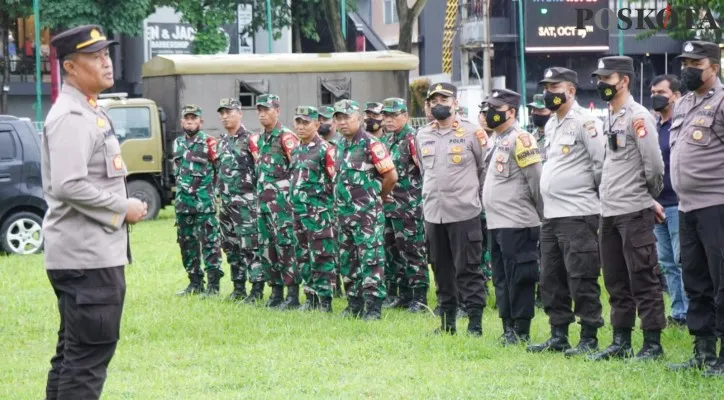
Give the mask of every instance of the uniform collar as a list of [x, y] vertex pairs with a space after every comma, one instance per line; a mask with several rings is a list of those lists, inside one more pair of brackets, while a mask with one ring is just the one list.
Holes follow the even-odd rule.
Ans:
[[266, 131], [263, 127], [262, 129], [266, 135], [267, 134], [268, 134], [272, 136], [276, 135], [281, 129], [282, 127], [281, 122], [278, 121], [276, 125], [274, 127], [270, 132], [266, 132]]
[[[625, 114], [628, 110], [635, 102], [633, 97], [629, 92], [629, 95], [617, 114], [611, 116], [617, 116]], [[612, 108], [609, 108], [610, 111], [612, 111]], [[609, 107], [611, 107], [610, 104]]]
[[709, 98], [719, 91], [724, 87], [719, 79], [717, 79], [717, 81], [715, 85], [706, 93], [702, 95], [697, 94], [695, 91], [692, 91], [693, 95], [695, 99], [705, 99]]
[[94, 111], [98, 109], [97, 101], [91, 97], [85, 95], [77, 88], [67, 83], [64, 83], [61, 92], [69, 95], [73, 98], [77, 100], [82, 104]]
[[[457, 129], [460, 125], [460, 119], [459, 115], [456, 114], [450, 128], [441, 128], [446, 130], [448, 129], [452, 130]], [[439, 131], [440, 129], [438, 120], [436, 120], [432, 122], [434, 129], [438, 130]]]
[[510, 134], [511, 132], [519, 130], [518, 123], [516, 122], [512, 124], [507, 130], [500, 134], [497, 134], [496, 136], [501, 138], [506, 136]]

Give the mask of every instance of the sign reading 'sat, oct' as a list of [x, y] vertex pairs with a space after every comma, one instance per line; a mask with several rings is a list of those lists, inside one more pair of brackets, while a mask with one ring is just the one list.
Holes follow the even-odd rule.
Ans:
[[609, 4], [609, 0], [525, 0], [525, 52], [554, 52], [569, 51], [574, 52], [587, 51], [598, 52], [609, 51], [609, 35], [608, 31], [597, 26], [592, 22], [584, 24], [583, 29], [577, 29], [577, 9], [584, 8], [590, 10], [595, 14], [599, 10], [607, 8]]

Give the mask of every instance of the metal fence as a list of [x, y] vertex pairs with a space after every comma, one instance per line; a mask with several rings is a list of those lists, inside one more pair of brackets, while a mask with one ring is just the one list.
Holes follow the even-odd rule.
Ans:
[[417, 129], [427, 124], [428, 122], [427, 118], [422, 117], [424, 118], [411, 118], [409, 119], [409, 123], [413, 128]]

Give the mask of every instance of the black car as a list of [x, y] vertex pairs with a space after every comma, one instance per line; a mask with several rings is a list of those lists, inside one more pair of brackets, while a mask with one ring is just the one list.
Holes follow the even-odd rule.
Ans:
[[41, 178], [41, 165], [40, 136], [30, 121], [11, 116], [0, 115], [0, 251], [15, 254], [33, 254], [41, 251], [44, 243], [42, 229], [43, 218], [47, 209], [47, 205], [44, 199]]

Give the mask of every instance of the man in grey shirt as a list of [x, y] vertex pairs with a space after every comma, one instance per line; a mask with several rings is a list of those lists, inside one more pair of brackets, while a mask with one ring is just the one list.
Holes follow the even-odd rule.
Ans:
[[484, 187], [483, 198], [489, 232], [488, 237], [496, 300], [503, 326], [502, 344], [506, 345], [529, 341], [530, 322], [534, 316], [534, 289], [539, 277], [539, 265], [537, 245], [543, 206], [539, 191], [542, 162], [536, 138], [519, 128], [516, 119], [521, 96], [517, 93], [506, 89], [492, 91], [485, 101], [489, 106], [486, 116], [486, 125], [494, 131], [494, 146], [485, 159], [489, 161]]
[[441, 305], [441, 325], [440, 332], [455, 333], [459, 291], [460, 301], [466, 305], [469, 318], [468, 333], [478, 336], [482, 334], [482, 316], [486, 301], [483, 272], [480, 267], [483, 241], [480, 215], [482, 211], [481, 195], [484, 178], [484, 156], [487, 145], [487, 138], [482, 130], [469, 121], [455, 114], [457, 87], [448, 83], [439, 83], [431, 86], [427, 96], [435, 120], [419, 130], [416, 139], [416, 145], [423, 181], [422, 191], [425, 231], [430, 247], [430, 261], [435, 264], [434, 273], [438, 289], [438, 298]]
[[[548, 157], [543, 166], [541, 180], [541, 194], [545, 205], [540, 240], [542, 268], [541, 287], [543, 304], [551, 326], [551, 337], [545, 343], [528, 346], [528, 351], [534, 352], [551, 351], [564, 352], [568, 356], [594, 351], [598, 348], [597, 331], [603, 324], [598, 278], [600, 274], [600, 259], [597, 234], [600, 210], [598, 194], [603, 162], [605, 140], [602, 133], [602, 122], [576, 102], [577, 72], [561, 67], [552, 67], [547, 69], [541, 82], [545, 90], [543, 102], [553, 113], [545, 127], [545, 139], [544, 147]], [[569, 325], [575, 322], [575, 316], [579, 317], [582, 328], [580, 343], [572, 350], [568, 340]]]
[[609, 103], [611, 114], [604, 125], [607, 142], [600, 188], [602, 215], [600, 247], [602, 256], [604, 282], [609, 293], [609, 301], [611, 308], [611, 323], [614, 330], [613, 343], [603, 351], [588, 356], [593, 360], [633, 357], [631, 334], [638, 311], [644, 333], [644, 345], [636, 355], [636, 360], [653, 360], [664, 356], [660, 340], [661, 331], [665, 326], [665, 319], [662, 286], [657, 273], [657, 256], [653, 231], [655, 221], [663, 216], [663, 209], [655, 209], [654, 199], [663, 189], [664, 164], [658, 141], [658, 135], [653, 117], [647, 109], [634, 101], [629, 91], [634, 74], [633, 61], [630, 57], [614, 56], [599, 59], [598, 69], [592, 75], [598, 77], [598, 91], [602, 99]]

